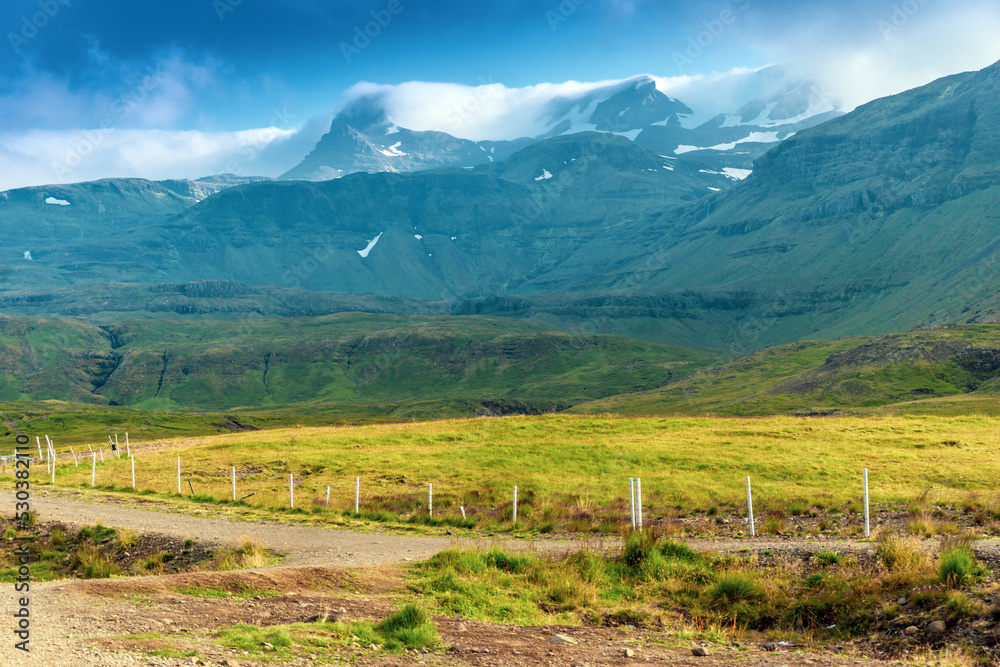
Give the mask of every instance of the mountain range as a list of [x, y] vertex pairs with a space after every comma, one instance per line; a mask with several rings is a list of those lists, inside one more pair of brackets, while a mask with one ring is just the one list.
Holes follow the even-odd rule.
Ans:
[[[781, 67], [769, 67], [754, 73], [750, 99], [741, 99], [735, 108], [700, 122], [703, 113], [695, 113], [688, 105], [661, 92], [652, 77], [640, 76], [604, 85], [590, 91], [556, 97], [539, 110], [524, 111], [538, 116], [533, 136], [509, 140], [471, 141], [440, 131], [421, 131], [398, 126], [390, 117], [384, 93], [368, 93], [351, 100], [335, 117], [329, 131], [301, 163], [283, 175], [282, 179], [326, 180], [358, 172], [407, 172], [443, 167], [473, 167], [506, 159], [518, 151], [545, 139], [585, 132], [605, 132], [624, 136], [655, 153], [673, 156], [690, 152], [711, 167], [737, 169], [741, 175], [752, 166], [753, 160], [782, 139], [838, 115], [836, 104], [809, 77], [798, 77]], [[448, 112], [460, 120], [460, 110]]]
[[[567, 407], [595, 400], [594, 409], [669, 403], [668, 396], [702, 391], [696, 370], [739, 354], [810, 339], [872, 336], [936, 325], [991, 322], [1000, 314], [1000, 160], [994, 150], [1000, 136], [1000, 63], [980, 71], [958, 74], [842, 114], [826, 110], [806, 83], [693, 125], [694, 110], [657, 90], [655, 81], [639, 78], [556, 104], [538, 137], [487, 143], [396, 127], [376, 98], [361, 100], [343, 111], [298, 174], [337, 176], [323, 181], [223, 178], [154, 182], [128, 178], [0, 192], [0, 310], [8, 315], [0, 399], [69, 398], [163, 409], [191, 409], [228, 387], [217, 408], [320, 400], [399, 403], [390, 383], [444, 402], [484, 397]], [[935, 359], [947, 359], [949, 392], [989, 384], [993, 366], [949, 343]], [[263, 378], [273, 361], [289, 383], [298, 371], [316, 387], [314, 396], [269, 393]], [[31, 369], [49, 365], [53, 378], [72, 378], [73, 391], [25, 390]], [[555, 350], [582, 370], [541, 362], [537, 350]], [[350, 368], [350, 358], [368, 345], [380, 361]], [[335, 313], [370, 313], [345, 334]], [[944, 384], [905, 383], [887, 401]], [[814, 347], [828, 357], [844, 349], [840, 342]], [[622, 404], [614, 395], [630, 392], [642, 397]], [[418, 326], [434, 335], [411, 336], [406, 329]], [[979, 330], [957, 328], [958, 334], [972, 340]], [[502, 367], [506, 384], [488, 382]], [[253, 340], [243, 330], [259, 320]], [[39, 330], [63, 331], [36, 340]], [[609, 368], [636, 368], [618, 377]], [[462, 376], [451, 390], [440, 383]]]

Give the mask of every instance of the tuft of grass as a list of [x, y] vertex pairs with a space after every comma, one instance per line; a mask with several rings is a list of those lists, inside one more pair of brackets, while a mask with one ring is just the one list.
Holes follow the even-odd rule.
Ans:
[[766, 517], [762, 529], [762, 533], [773, 535], [778, 534], [784, 531], [786, 527], [785, 521], [783, 515], [778, 512], [770, 512]]
[[842, 556], [836, 552], [830, 551], [820, 551], [815, 554], [814, 558], [819, 565], [826, 567], [840, 564], [842, 560]]
[[271, 559], [262, 545], [247, 536], [243, 536], [238, 546], [234, 548], [224, 548], [217, 551], [213, 560], [212, 569], [221, 570], [233, 570], [260, 567], [270, 563]]
[[414, 604], [410, 603], [375, 626], [375, 630], [385, 638], [386, 647], [391, 649], [393, 641], [404, 648], [416, 649], [434, 646], [439, 642], [438, 631], [429, 614], [423, 609]]
[[890, 572], [902, 572], [915, 569], [926, 563], [926, 558], [920, 550], [918, 544], [911, 538], [901, 538], [885, 532], [879, 537], [876, 555], [883, 566]]
[[951, 588], [959, 588], [977, 579], [983, 574], [983, 570], [978, 566], [969, 538], [965, 537], [957, 537], [942, 542], [942, 549], [939, 561], [939, 571], [938, 578], [940, 582]]
[[122, 551], [127, 551], [133, 548], [138, 541], [140, 536], [138, 532], [130, 528], [123, 528], [117, 529], [115, 533], [119, 545]]
[[970, 618], [983, 616], [986, 610], [986, 605], [980, 601], [969, 597], [967, 594], [957, 591], [949, 591], [945, 605], [946, 609], [952, 617], [965, 617]]
[[287, 629], [279, 626], [267, 629], [250, 625], [240, 624], [221, 631], [218, 635], [223, 645], [251, 653], [278, 652], [282, 649], [288, 647], [292, 644], [292, 639]]
[[739, 602], [759, 600], [764, 596], [764, 592], [753, 578], [742, 572], [733, 572], [722, 577], [709, 589], [708, 594], [712, 601], [719, 606], [729, 606]]
[[109, 578], [122, 572], [118, 566], [107, 558], [103, 551], [93, 545], [85, 544], [78, 549], [70, 559], [70, 568], [76, 571], [78, 577], [89, 579]]

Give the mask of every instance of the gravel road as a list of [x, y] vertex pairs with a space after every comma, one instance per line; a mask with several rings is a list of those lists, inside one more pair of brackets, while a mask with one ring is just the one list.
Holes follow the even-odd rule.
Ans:
[[[198, 541], [235, 544], [245, 535], [289, 557], [279, 565], [234, 575], [279, 578], [311, 572], [328, 580], [340, 568], [372, 568], [425, 559], [449, 546], [480, 545], [495, 541], [509, 548], [528, 549], [543, 553], [562, 553], [582, 548], [613, 549], [618, 540], [540, 540], [531, 542], [367, 533], [317, 527], [235, 520], [139, 509], [137, 499], [84, 501], [71, 491], [32, 497], [32, 507], [43, 521], [58, 521], [79, 526], [97, 523]], [[155, 585], [168, 587], [146, 608], [116, 592], [124, 580], [96, 582], [66, 581], [32, 584], [30, 595], [32, 652], [28, 655], [14, 648], [12, 613], [19, 607], [13, 585], [0, 585], [2, 616], [8, 620], [0, 628], [0, 665], [36, 665], [50, 667], [145, 665], [167, 666], [195, 664], [186, 659], [159, 657], [106, 645], [109, 637], [136, 635], [153, 630], [174, 637], [205, 631], [222, 620], [218, 607], [203, 611], [202, 623], [193, 621], [197, 605], [219, 604], [173, 595], [169, 577], [150, 577], [127, 581], [162, 580]], [[450, 655], [438, 664], [460, 665], [585, 664], [632, 664], [611, 657], [624, 640], [619, 630], [608, 628], [570, 628], [596, 648], [579, 652], [579, 659], [556, 656], [546, 643], [544, 650], [515, 629], [482, 624], [471, 637], [458, 627], [468, 625], [452, 619], [441, 620], [443, 637], [451, 645], [472, 640], [493, 647], [494, 654]], [[873, 551], [875, 544], [853, 540], [744, 539], [688, 540], [692, 547], [724, 553], [755, 552], [761, 557], [799, 557], [822, 550], [861, 553]], [[779, 657], [738, 656], [745, 665], [853, 665], [869, 661], [828, 655], [783, 655]], [[274, 622], [290, 607], [300, 613], [313, 613], [332, 600], [289, 599], [290, 592], [279, 598], [284, 608], [275, 607], [272, 618], [252, 616], [235, 622]], [[334, 601], [349, 607], [350, 614], [361, 619], [384, 613], [392, 601], [376, 597], [360, 600], [349, 595]], [[979, 556], [996, 567], [1000, 560], [1000, 540], [979, 540], [975, 545]], [[652, 664], [691, 665], [690, 652], [659, 651]], [[357, 664], [398, 665], [425, 662], [415, 657], [365, 659]], [[15, 499], [10, 491], [0, 491], [0, 513], [11, 515]], [[729, 664], [737, 655], [717, 656], [699, 661], [701, 665]], [[258, 612], [235, 608], [227, 611], [238, 615]], [[225, 664], [221, 655], [207, 664]], [[178, 624], [189, 624], [190, 629], [177, 632]], [[924, 542], [929, 551], [937, 547], [934, 541]], [[253, 664], [240, 655], [239, 665]], [[509, 655], [501, 661], [498, 650]], [[205, 573], [188, 576], [219, 576]]]

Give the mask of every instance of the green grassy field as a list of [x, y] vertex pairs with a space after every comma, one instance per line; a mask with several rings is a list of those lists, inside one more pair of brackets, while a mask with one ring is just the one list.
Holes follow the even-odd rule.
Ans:
[[[752, 478], [757, 508], [780, 509], [793, 502], [830, 508], [860, 501], [862, 468], [869, 468], [872, 502], [908, 502], [932, 487], [935, 501], [956, 501], [973, 496], [992, 501], [1000, 468], [998, 420], [990, 417], [766, 418], [635, 418], [542, 416], [498, 418], [332, 428], [303, 427], [149, 443], [136, 442], [137, 491], [177, 494], [176, 459], [182, 459], [182, 494], [208, 503], [231, 500], [231, 470], [237, 468], [237, 496], [255, 493], [245, 503], [267, 511], [288, 510], [289, 475], [294, 475], [297, 510], [332, 520], [353, 507], [355, 477], [361, 477], [361, 512], [383, 512], [405, 517], [426, 514], [427, 486], [433, 483], [435, 515], [458, 520], [461, 505], [477, 525], [495, 529], [509, 524], [513, 485], [519, 486], [521, 527], [551, 530], [573, 525], [574, 530], [592, 530], [627, 518], [628, 477], [641, 477], [650, 521], [667, 512], [700, 511], [726, 503], [738, 508], [744, 501], [746, 475]], [[112, 460], [107, 450], [105, 463], [97, 463], [96, 484], [102, 488], [131, 489], [129, 461]], [[91, 485], [91, 467], [86, 461], [77, 468], [62, 455], [56, 473], [56, 485]], [[36, 483], [48, 483], [45, 468], [35, 468]], [[327, 484], [331, 487], [330, 510], [321, 507]]]

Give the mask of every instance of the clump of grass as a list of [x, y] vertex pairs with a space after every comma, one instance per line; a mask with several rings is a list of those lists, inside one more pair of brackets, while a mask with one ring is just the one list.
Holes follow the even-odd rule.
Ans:
[[917, 536], [928, 537], [932, 537], [938, 532], [936, 522], [928, 514], [924, 513], [907, 522], [907, 530], [909, 534]]
[[77, 539], [82, 542], [89, 542], [94, 543], [110, 541], [116, 534], [115, 529], [105, 526], [99, 521], [94, 526], [81, 528], [77, 534]]
[[270, 629], [265, 629], [255, 626], [241, 624], [221, 631], [218, 635], [223, 645], [253, 653], [258, 653], [268, 651], [277, 651], [292, 644], [292, 639], [287, 629], [280, 627], [274, 627]]
[[270, 560], [264, 547], [247, 536], [243, 536], [237, 548], [225, 548], [218, 550], [212, 562], [212, 568], [218, 570], [230, 570], [260, 567], [268, 564]]
[[762, 529], [762, 533], [774, 535], [783, 532], [786, 527], [784, 518], [782, 514], [778, 512], [769, 512], [765, 519]]
[[85, 544], [78, 549], [70, 560], [70, 566], [80, 577], [89, 579], [102, 578], [109, 578], [114, 575], [121, 574], [121, 568], [107, 558], [103, 551], [93, 545]]
[[884, 533], [879, 537], [876, 552], [877, 557], [886, 570], [893, 572], [898, 572], [916, 569], [925, 563], [926, 559], [915, 541], [911, 538], [902, 538], [888, 533]]
[[424, 610], [414, 604], [410, 603], [375, 626], [375, 630], [385, 638], [385, 649], [390, 650], [394, 649], [393, 642], [405, 648], [417, 649], [436, 645], [439, 641], [438, 631], [429, 614]]
[[826, 567], [840, 564], [842, 559], [841, 555], [832, 551], [820, 551], [815, 554], [814, 558], [819, 565]]
[[945, 605], [946, 610], [954, 617], [978, 617], [983, 615], [986, 611], [986, 607], [981, 601], [971, 598], [964, 593], [957, 591], [949, 591]]
[[125, 551], [132, 549], [138, 541], [140, 536], [138, 532], [130, 528], [120, 528], [115, 531], [115, 535], [120, 548]]
[[747, 574], [742, 572], [733, 572], [722, 577], [709, 589], [708, 594], [712, 601], [718, 606], [725, 607], [740, 602], [757, 600], [762, 598], [764, 593], [756, 581]]
[[795, 501], [789, 504], [788, 511], [791, 516], [802, 516], [808, 513], [808, 505], [803, 501]]
[[977, 565], [976, 559], [970, 542], [968, 538], [959, 537], [950, 539], [942, 543], [942, 549], [939, 564], [939, 581], [949, 587], [954, 588], [959, 588], [977, 579], [984, 572]]

